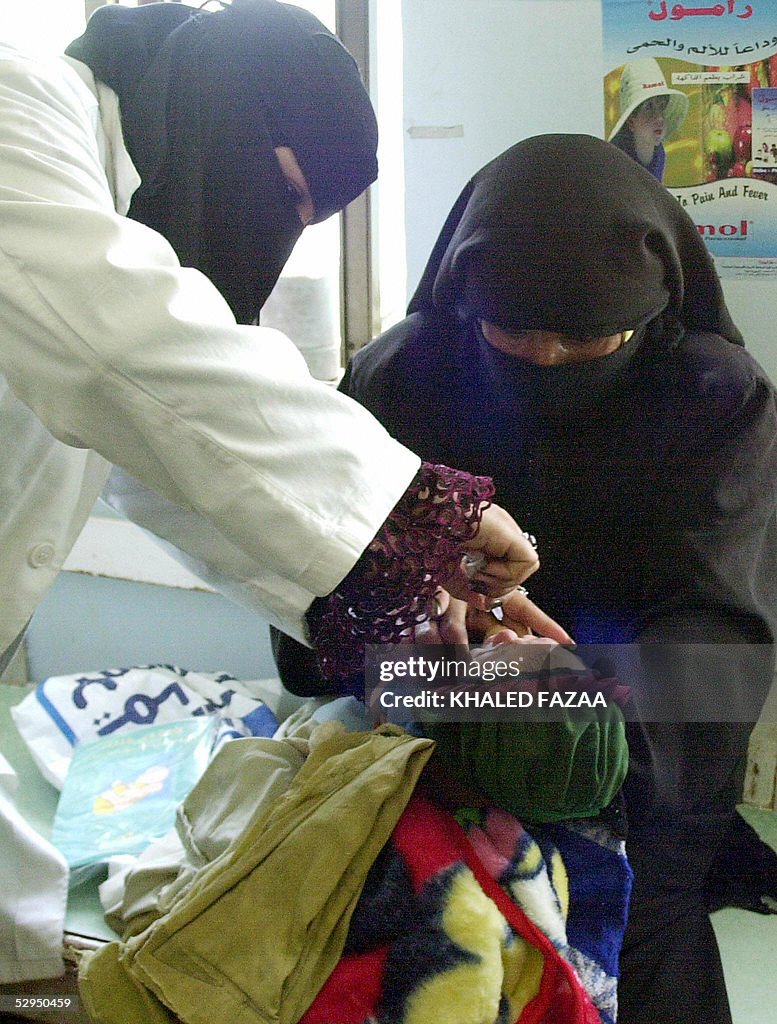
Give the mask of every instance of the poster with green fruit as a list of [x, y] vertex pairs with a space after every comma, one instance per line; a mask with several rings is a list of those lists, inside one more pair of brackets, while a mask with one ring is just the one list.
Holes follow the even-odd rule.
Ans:
[[604, 84], [604, 137], [634, 158], [667, 187], [694, 221], [721, 272], [761, 275], [777, 274], [777, 0], [726, 0], [703, 6], [660, 0], [603, 0]]

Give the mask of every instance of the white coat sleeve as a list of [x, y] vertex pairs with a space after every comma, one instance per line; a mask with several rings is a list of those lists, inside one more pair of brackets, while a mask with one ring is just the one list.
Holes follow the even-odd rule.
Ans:
[[16, 807], [14, 793], [18, 781], [15, 771], [0, 753], [0, 847], [3, 857], [3, 886], [0, 895], [0, 984], [15, 983], [43, 978], [56, 978], [63, 974], [62, 948], [69, 875], [67, 863], [60, 852], [36, 832]]
[[315, 596], [300, 586], [283, 579], [260, 563], [248, 558], [198, 514], [169, 502], [118, 467], [113, 468], [100, 496], [104, 502], [127, 519], [139, 526], [173, 558], [206, 583], [237, 604], [253, 612], [301, 642], [308, 644], [304, 614]]
[[294, 345], [276, 330], [237, 326], [227, 305], [205, 276], [180, 266], [164, 238], [115, 212], [91, 122], [80, 95], [83, 85], [65, 66], [58, 73], [18, 59], [0, 62], [0, 367], [16, 396], [31, 408], [54, 436], [68, 445], [93, 449], [175, 504], [204, 518], [250, 559], [314, 595], [327, 594], [346, 575], [414, 476], [420, 460], [400, 445], [360, 406], [310, 377]]

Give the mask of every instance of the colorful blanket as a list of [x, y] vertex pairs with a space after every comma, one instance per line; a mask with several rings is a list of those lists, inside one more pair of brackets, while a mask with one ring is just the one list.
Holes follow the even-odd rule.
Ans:
[[587, 1024], [610, 1024], [615, 1020], [617, 960], [624, 927], [631, 876], [620, 842], [606, 829], [579, 822], [543, 827], [530, 836], [513, 816], [495, 809], [460, 816], [464, 826], [421, 796], [415, 794], [371, 871], [351, 921], [345, 952], [300, 1024]]

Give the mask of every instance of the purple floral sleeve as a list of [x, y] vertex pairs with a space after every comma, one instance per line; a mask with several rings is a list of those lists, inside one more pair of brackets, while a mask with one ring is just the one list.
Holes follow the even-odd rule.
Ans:
[[324, 676], [330, 680], [347, 678], [363, 670], [365, 644], [399, 643], [405, 631], [429, 618], [436, 589], [455, 572], [464, 544], [478, 532], [482, 513], [495, 493], [491, 478], [471, 475], [445, 466], [423, 463], [418, 474], [358, 562], [333, 593], [315, 601], [307, 615], [311, 638]]

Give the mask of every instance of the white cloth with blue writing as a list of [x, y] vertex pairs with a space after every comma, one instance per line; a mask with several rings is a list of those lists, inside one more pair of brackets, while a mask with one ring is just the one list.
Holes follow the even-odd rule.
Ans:
[[221, 720], [213, 750], [214, 754], [226, 740], [248, 736], [272, 736], [278, 726], [277, 718], [264, 702], [251, 694], [249, 688], [227, 673], [206, 674], [188, 671], [171, 665], [155, 665], [51, 677], [45, 680], [11, 711], [16, 726], [44, 777], [58, 789], [62, 788], [75, 744], [147, 725], [175, 721], [192, 716], [215, 715]]

